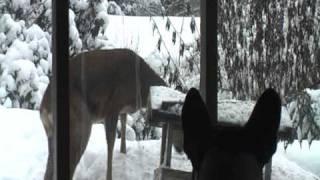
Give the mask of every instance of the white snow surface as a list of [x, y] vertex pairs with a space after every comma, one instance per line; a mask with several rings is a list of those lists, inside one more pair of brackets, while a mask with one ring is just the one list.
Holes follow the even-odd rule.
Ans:
[[[153, 23], [158, 27], [162, 37], [162, 41], [165, 42], [166, 49], [162, 44], [161, 49], [166, 53], [167, 49], [171, 55], [174, 56], [174, 59], [178, 59], [179, 51], [179, 44], [180, 36], [177, 34], [177, 44], [170, 43], [172, 42], [172, 33], [174, 29], [181, 30], [181, 25], [183, 30], [181, 35], [183, 42], [187, 44], [192, 42], [198, 37], [198, 33], [191, 33], [190, 26], [191, 17], [168, 17], [173, 24], [169, 31], [166, 28], [167, 18], [161, 17], [152, 17], [126, 16], [119, 16], [109, 15], [109, 23], [104, 32], [104, 35], [107, 36], [108, 40], [114, 47], [121, 48], [129, 48], [134, 50], [143, 57], [146, 57], [150, 55], [150, 53], [154, 51], [159, 38], [160, 37], [157, 30], [153, 30]], [[200, 18], [195, 18], [197, 28], [200, 28]]]
[[162, 86], [152, 86], [150, 89], [150, 93], [152, 101], [151, 103], [151, 107], [154, 109], [160, 109], [163, 101], [172, 102], [183, 102], [185, 98], [185, 94], [170, 88]]
[[[46, 136], [39, 117], [39, 112], [35, 111], [19, 109], [12, 109], [0, 107], [0, 179], [11, 180], [27, 180], [29, 179], [38, 180], [42, 179], [45, 171], [47, 152], [47, 143]], [[303, 142], [302, 148], [296, 141], [293, 145], [290, 145], [285, 153], [281, 142], [279, 144], [278, 149], [273, 159], [273, 172], [272, 176], [273, 180], [319, 180], [320, 172], [320, 141], [314, 141], [310, 148], [305, 144], [308, 142]], [[115, 145], [113, 165], [114, 179], [119, 179], [124, 180], [128, 179], [141, 180], [149, 180], [153, 179], [153, 170], [159, 166], [160, 140], [144, 141], [127, 141], [127, 155], [119, 153], [120, 143], [118, 138]], [[102, 125], [94, 125], [92, 131], [88, 146], [76, 170], [75, 179], [84, 180], [91, 179], [100, 180], [105, 179], [106, 167], [106, 144], [105, 140], [104, 129]], [[191, 166], [185, 155], [181, 155], [173, 151], [173, 159], [172, 166], [176, 169], [191, 171]]]

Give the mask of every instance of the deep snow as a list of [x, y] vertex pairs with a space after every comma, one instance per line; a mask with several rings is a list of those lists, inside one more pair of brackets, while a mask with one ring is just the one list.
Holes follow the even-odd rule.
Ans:
[[[1, 107], [0, 112], [0, 180], [23, 180], [30, 179], [35, 180], [42, 179], [45, 169], [47, 153], [47, 143], [45, 133], [40, 120], [38, 111], [25, 110], [21, 109], [9, 109]], [[285, 154], [282, 143], [279, 143], [278, 149], [273, 159], [273, 180], [310, 180], [319, 179], [320, 173], [320, 142], [315, 140], [309, 149], [307, 142], [303, 142], [301, 150], [300, 145], [296, 142], [287, 149]], [[115, 151], [113, 163], [114, 171], [114, 179], [134, 179], [149, 180], [153, 179], [153, 170], [159, 166], [160, 140], [140, 141], [127, 141], [127, 155], [119, 153], [120, 149], [120, 141], [116, 140]], [[75, 178], [81, 180], [94, 179], [98, 180], [105, 179], [106, 159], [106, 147], [104, 129], [102, 125], [94, 125], [91, 137], [85, 153], [76, 171]], [[191, 171], [191, 166], [185, 155], [180, 155], [174, 151], [172, 164], [174, 168]], [[317, 178], [314, 174], [317, 174]]]

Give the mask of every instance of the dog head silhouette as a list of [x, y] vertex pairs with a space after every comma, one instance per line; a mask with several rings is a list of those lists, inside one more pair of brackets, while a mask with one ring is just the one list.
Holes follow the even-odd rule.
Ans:
[[262, 180], [262, 170], [264, 165], [269, 161], [276, 150], [277, 144], [277, 134], [280, 122], [281, 114], [281, 101], [278, 94], [272, 89], [268, 89], [260, 96], [248, 121], [243, 127], [227, 126], [216, 124], [212, 124], [206, 107], [197, 89], [193, 88], [189, 90], [184, 103], [181, 116], [184, 135], [184, 149], [188, 157], [191, 161], [193, 167], [192, 180]]

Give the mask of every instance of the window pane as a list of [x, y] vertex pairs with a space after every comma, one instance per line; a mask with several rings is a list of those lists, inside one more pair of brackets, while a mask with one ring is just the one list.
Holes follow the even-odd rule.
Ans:
[[46, 133], [39, 117], [39, 110], [43, 94], [49, 82], [49, 78], [52, 72], [51, 67], [52, 56], [51, 51], [51, 2], [39, 0], [33, 1], [9, 1], [5, 0], [0, 2], [0, 114], [1, 118], [0, 123], [0, 140], [1, 144], [0, 153], [0, 179], [42, 179], [45, 170], [48, 152], [47, 147]]
[[[320, 156], [313, 156], [316, 149], [312, 149], [310, 153], [302, 150], [300, 154], [293, 152], [297, 149], [296, 143], [303, 141], [303, 148], [307, 148], [305, 144], [312, 143], [311, 148], [317, 147], [319, 143], [319, 98], [319, 78], [320, 74], [319, 65], [319, 3], [311, 3], [307, 1], [298, 1], [294, 0], [286, 1], [235, 1], [231, 2], [222, 0], [219, 3], [218, 38], [219, 60], [219, 91], [218, 116], [220, 121], [226, 121], [233, 124], [244, 125], [249, 117], [256, 101], [267, 88], [273, 88], [279, 93], [282, 100], [282, 116], [280, 126], [279, 138], [286, 141], [279, 144], [276, 157], [273, 165], [280, 167], [274, 171], [282, 171], [280, 158], [285, 157], [319, 176], [319, 172], [306, 157], [310, 155], [314, 161], [320, 161]], [[284, 145], [294, 142], [292, 146], [288, 146], [289, 153], [282, 155]], [[289, 177], [294, 179], [293, 175]]]
[[[164, 125], [169, 119], [162, 120], [157, 116], [149, 114], [151, 110], [160, 110], [162, 101], [170, 101], [167, 108], [172, 107], [172, 101], [181, 107], [181, 103], [174, 101], [183, 101], [185, 94], [190, 87], [199, 87], [200, 69], [200, 29], [199, 2], [187, 3], [183, 1], [127, 1], [70, 1], [70, 88], [71, 152], [71, 160], [75, 159], [73, 163], [77, 164], [74, 175], [75, 179], [86, 179], [90, 177], [97, 179], [111, 176], [111, 162], [106, 161], [109, 157], [112, 161], [112, 179], [154, 179], [154, 170], [160, 167], [162, 130], [173, 140], [181, 151], [182, 142], [181, 131], [170, 125]], [[185, 155], [179, 154], [169, 145], [162, 150], [168, 152], [167, 156], [163, 155], [161, 164], [170, 165], [175, 169], [190, 171], [191, 167]], [[159, 101], [158, 106], [148, 106], [148, 103], [154, 103], [155, 99]], [[153, 86], [165, 86], [169, 87], [152, 88], [149, 100], [149, 89]], [[173, 121], [178, 122], [178, 113], [169, 112], [177, 117]], [[121, 123], [126, 121], [126, 128], [122, 130]], [[172, 150], [172, 162], [165, 160], [169, 158]], [[120, 141], [124, 136], [126, 141]]]
[[[122, 132], [118, 129], [108, 127], [107, 131], [112, 130], [117, 133], [113, 158], [113, 175], [114, 179], [136, 179], [153, 179], [153, 171], [160, 165], [161, 129], [157, 123], [149, 124], [145, 116], [147, 110], [130, 114], [134, 110], [147, 105], [150, 86], [167, 84], [168, 88], [155, 89], [155, 93], [165, 93], [163, 101], [184, 99], [184, 94], [190, 87], [199, 87], [200, 69], [200, 30], [199, 3], [191, 1], [186, 3], [182, 1], [171, 2], [159, 1], [129, 1], [71, 1], [69, 18], [70, 22], [71, 91], [70, 99], [71, 103], [71, 132], [77, 131], [75, 138], [71, 133], [71, 156], [77, 152], [87, 150], [78, 165], [75, 175], [76, 179], [95, 179], [105, 176], [107, 155], [106, 143], [103, 125], [95, 124], [91, 131], [91, 122], [98, 117], [107, 120], [118, 119], [118, 115], [127, 119], [126, 137], [127, 141], [127, 155], [120, 154], [120, 139]], [[0, 3], [0, 92], [1, 114], [1, 129], [0, 142], [5, 144], [1, 149], [0, 164], [1, 168], [0, 179], [42, 179], [46, 171], [47, 160], [52, 163], [53, 159], [48, 158], [48, 144], [52, 143], [52, 139], [46, 136], [52, 137], [53, 129], [50, 94], [50, 78], [52, 74], [52, 51], [51, 38], [52, 34], [51, 1], [37, 0], [35, 1], [4, 1]], [[190, 170], [190, 165], [185, 156], [178, 154], [173, 149], [172, 162], [172, 167], [181, 170]], [[176, 135], [182, 133], [168, 126], [181, 145], [181, 137]], [[90, 130], [92, 135], [87, 148], [86, 143], [90, 134]], [[52, 169], [47, 169], [50, 178]], [[131, 112], [123, 117], [123, 112]], [[38, 113], [41, 108], [41, 119]], [[132, 171], [138, 172], [132, 175]], [[167, 161], [162, 163], [171, 164]], [[120, 50], [110, 50], [116, 48]]]
[[[162, 164], [183, 171], [191, 171], [191, 165], [185, 154], [177, 153], [183, 150], [181, 130], [157, 116], [147, 115], [152, 110], [163, 110], [175, 117], [173, 121], [179, 125], [179, 116], [185, 92], [192, 87], [199, 88], [200, 72], [200, 6], [198, 1], [112, 1], [70, 1], [69, 13], [70, 29], [70, 61], [71, 89], [70, 93], [71, 145], [71, 162], [76, 167], [74, 179], [93, 179], [104, 178], [107, 173], [107, 151], [105, 129], [102, 124], [105, 120], [108, 126], [106, 131], [113, 132], [116, 138], [113, 153], [113, 179], [154, 179], [154, 170]], [[0, 1], [0, 97], [1, 109], [0, 142], [5, 144], [0, 149], [0, 179], [42, 179], [47, 172], [49, 180], [53, 175], [51, 167], [45, 167], [54, 160], [47, 156], [53, 152], [54, 146], [49, 151], [48, 146], [52, 141], [54, 129], [51, 110], [51, 105], [52, 49], [52, 13], [50, 0], [22, 1]], [[126, 116], [126, 149], [126, 156], [120, 153], [121, 137], [124, 137], [119, 122], [110, 120], [122, 119]], [[175, 148], [163, 148], [161, 158], [162, 131], [168, 139], [172, 139]], [[156, 106], [147, 106], [151, 101], [148, 97], [150, 86], [164, 84], [168, 87], [153, 88], [152, 102]], [[167, 153], [172, 151], [172, 157]], [[177, 103], [178, 111], [174, 108]], [[84, 150], [84, 156], [80, 156]]]

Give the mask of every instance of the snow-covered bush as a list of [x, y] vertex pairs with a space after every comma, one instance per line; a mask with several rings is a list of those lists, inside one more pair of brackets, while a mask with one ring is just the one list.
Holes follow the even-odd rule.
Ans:
[[0, 14], [10, 14], [12, 18], [16, 21], [19, 20], [23, 20], [28, 28], [30, 26], [33, 24], [37, 24], [45, 31], [51, 32], [51, 0], [2, 0], [0, 3]]
[[143, 109], [132, 114], [132, 124], [131, 126], [132, 128], [135, 132], [136, 136], [136, 140], [140, 140], [155, 139], [159, 139], [161, 136], [161, 132], [159, 132], [158, 128], [152, 127], [147, 124], [145, 119], [146, 115], [146, 111], [147, 110]]
[[[126, 134], [126, 139], [131, 141], [136, 140], [141, 140], [156, 139], [160, 139], [161, 135], [161, 130], [160, 132], [159, 128], [151, 127], [146, 124], [145, 119], [146, 114], [145, 113], [145, 109], [143, 109], [131, 114], [127, 114]], [[119, 139], [121, 136], [121, 123], [119, 119], [117, 126], [117, 132]], [[1, 91], [0, 94], [1, 96]]]
[[101, 43], [97, 37], [101, 36], [104, 32], [104, 30], [108, 24], [108, 4], [109, 4], [107, 0], [96, 0], [92, 1], [86, 0], [70, 0], [70, 8], [74, 14], [71, 13], [71, 19], [74, 19], [75, 24], [74, 24], [77, 28], [80, 37], [82, 41], [82, 50], [96, 49], [101, 47]]
[[22, 20], [17, 22], [12, 19], [11, 15], [7, 14], [2, 14], [4, 15], [0, 15], [0, 29], [1, 45], [0, 50], [2, 53], [7, 51], [7, 48], [12, 44], [14, 40], [18, 39], [22, 39], [24, 38], [22, 35], [23, 30], [25, 27], [25, 22]]
[[[49, 77], [51, 74], [51, 29], [52, 25], [51, 16], [51, 0], [22, 1], [16, 0], [11, 2], [0, 3], [0, 11], [5, 13], [0, 15], [0, 103], [8, 107], [17, 107], [35, 109], [39, 108], [40, 102], [44, 91], [49, 81]], [[71, 56], [77, 54], [87, 48], [93, 48], [98, 47], [96, 37], [101, 35], [101, 30], [105, 29], [107, 24], [108, 18], [106, 12], [109, 4], [106, 0], [91, 2], [84, 0], [74, 0], [70, 2], [69, 18], [70, 28], [70, 37], [69, 41], [70, 45], [69, 51]], [[80, 32], [77, 26], [80, 26]]]
[[291, 118], [293, 122], [293, 126], [296, 130], [296, 135], [300, 142], [304, 139], [308, 139], [310, 145], [314, 139], [319, 139], [320, 137], [320, 90], [316, 90], [306, 89], [306, 90], [299, 94], [297, 96], [294, 101], [293, 101], [288, 104], [288, 108], [290, 115]]
[[73, 11], [71, 10], [69, 10], [69, 43], [69, 54], [72, 56], [77, 54], [81, 52], [82, 48], [82, 40], [80, 39], [78, 30], [76, 26], [75, 19], [75, 15]]
[[39, 107], [43, 92], [49, 81], [48, 76], [51, 72], [51, 51], [50, 47], [51, 37], [48, 33], [44, 32], [39, 26], [35, 24], [26, 29], [24, 21], [14, 21], [9, 14], [5, 14], [0, 17], [0, 27], [2, 46], [1, 45], [0, 64], [0, 103], [8, 107], [12, 107], [36, 109]]
[[117, 3], [113, 1], [109, 1], [108, 10], [107, 9], [108, 14], [117, 15], [123, 15], [123, 13], [120, 6], [119, 7]]

